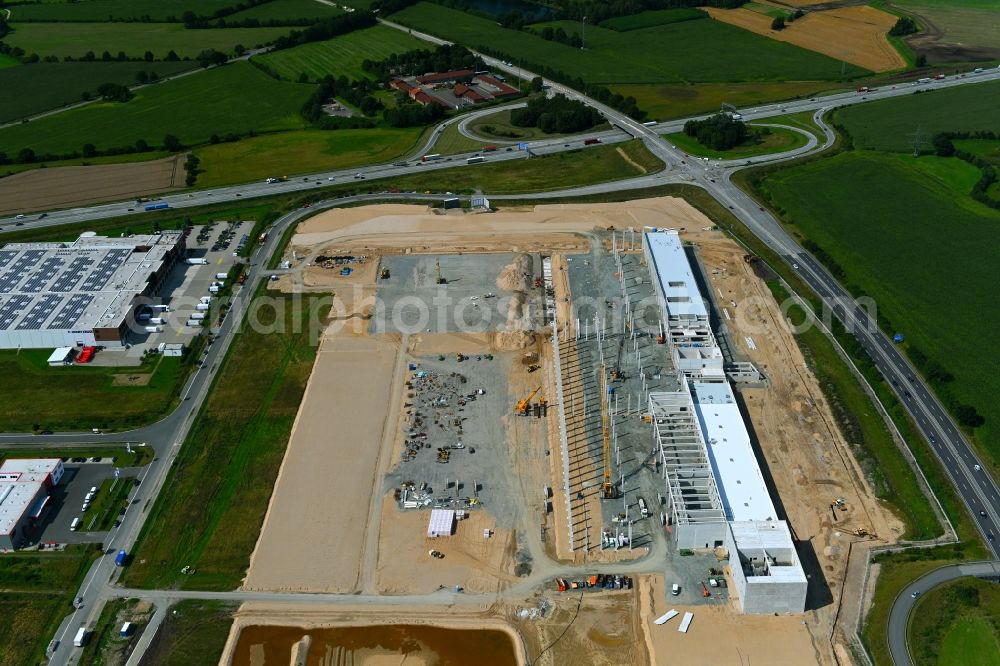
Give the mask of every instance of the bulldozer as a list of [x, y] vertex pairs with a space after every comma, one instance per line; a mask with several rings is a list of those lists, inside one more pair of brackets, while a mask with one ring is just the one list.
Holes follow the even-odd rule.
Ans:
[[389, 267], [382, 267], [379, 275], [380, 279], [386, 280], [390, 278], [390, 272], [388, 268]]

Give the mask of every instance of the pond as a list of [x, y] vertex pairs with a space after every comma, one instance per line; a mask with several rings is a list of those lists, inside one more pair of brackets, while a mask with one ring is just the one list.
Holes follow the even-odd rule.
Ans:
[[[299, 658], [295, 663], [307, 666], [319, 666], [327, 664], [350, 664], [360, 666], [388, 663], [386, 659], [395, 655], [406, 655], [406, 664], [430, 666], [513, 666], [517, 665], [516, 647], [509, 634], [496, 630], [464, 630], [418, 625], [393, 625], [305, 629], [300, 627], [257, 625], [244, 628], [240, 634], [231, 664], [235, 666], [290, 666], [294, 646], [301, 641]], [[308, 644], [308, 656], [303, 660], [301, 650]]]

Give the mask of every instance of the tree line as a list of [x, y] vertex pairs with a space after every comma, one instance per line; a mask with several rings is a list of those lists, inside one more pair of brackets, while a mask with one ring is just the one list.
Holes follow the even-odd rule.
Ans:
[[479, 64], [478, 58], [465, 47], [457, 44], [438, 45], [434, 50], [418, 49], [398, 54], [392, 54], [380, 61], [364, 60], [361, 67], [381, 80], [386, 80], [393, 76], [408, 76], [433, 72], [441, 72], [466, 69], [476, 69]]

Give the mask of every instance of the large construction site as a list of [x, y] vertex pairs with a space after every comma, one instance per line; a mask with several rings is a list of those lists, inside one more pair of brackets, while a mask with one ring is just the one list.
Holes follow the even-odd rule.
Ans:
[[[300, 639], [309, 629], [388, 625], [500, 630], [510, 636], [517, 663], [658, 664], [669, 655], [693, 663], [738, 659], [770, 664], [838, 663], [854, 620], [864, 605], [864, 581], [854, 573], [859, 548], [895, 540], [900, 525], [876, 503], [764, 282], [768, 270], [681, 199], [662, 198], [615, 204], [552, 205], [485, 213], [388, 204], [321, 213], [301, 225], [271, 286], [278, 291], [331, 294], [334, 305], [243, 588], [360, 595], [357, 603], [301, 607], [248, 603], [239, 611], [223, 661], [255, 664], [253, 654], [302, 659], [305, 652], [341, 650]], [[357, 649], [351, 663], [377, 663], [378, 649]]]

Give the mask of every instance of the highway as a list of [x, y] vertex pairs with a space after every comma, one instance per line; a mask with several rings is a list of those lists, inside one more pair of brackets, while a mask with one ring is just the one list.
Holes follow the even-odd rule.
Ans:
[[[985, 538], [998, 532], [998, 488], [990, 476], [973, 468], [980, 463], [967, 440], [905, 358], [839, 284], [787, 234], [776, 219], [731, 182], [732, 174], [750, 164], [790, 159], [828, 147], [835, 137], [820, 117], [832, 107], [910, 94], [917, 90], [965, 85], [1000, 78], [1000, 71], [991, 70], [981, 74], [956, 77], [917, 86], [897, 86], [862, 95], [852, 92], [766, 106], [740, 111], [746, 120], [759, 120], [785, 113], [813, 111], [825, 137], [789, 154], [765, 156], [737, 161], [706, 161], [693, 158], [667, 142], [661, 134], [679, 130], [684, 119], [649, 127], [556, 82], [546, 82], [552, 90], [582, 101], [599, 110], [617, 129], [579, 137], [530, 142], [531, 154], [540, 155], [584, 148], [583, 139], [596, 135], [606, 144], [638, 138], [667, 165], [662, 172], [629, 180], [506, 198], [536, 199], [616, 191], [674, 183], [685, 183], [704, 188], [738, 217], [759, 238], [787, 262], [861, 341], [888, 379], [943, 464]], [[233, 305], [201, 367], [189, 381], [179, 408], [160, 422], [133, 432], [108, 435], [62, 433], [50, 436], [0, 435], [0, 443], [58, 444], [133, 441], [146, 441], [157, 452], [133, 498], [139, 501], [105, 545], [109, 554], [120, 548], [131, 549], [214, 377], [268, 259], [288, 225], [327, 207], [387, 198], [440, 200], [441, 196], [372, 194], [330, 200], [285, 215], [275, 225], [267, 241], [251, 259], [247, 284], [235, 295]], [[177, 209], [315, 189], [319, 186], [365, 179], [381, 179], [453, 167], [476, 168], [464, 162], [476, 152], [425, 162], [409, 160], [303, 176], [270, 185], [262, 182], [165, 196], [157, 200]], [[73, 653], [69, 640], [79, 625], [95, 623], [104, 599], [122, 594], [122, 589], [112, 586], [116, 571], [110, 554], [97, 560], [81, 587], [82, 606], [61, 624], [52, 663], [71, 663]], [[35, 228], [128, 215], [142, 216], [143, 210], [131, 201], [52, 212], [43, 217], [0, 219], [1, 233], [18, 228]], [[492, 162], [527, 158], [523, 152], [503, 148], [486, 156]], [[530, 79], [534, 75], [483, 56], [489, 66]], [[430, 150], [441, 131], [440, 127], [416, 154]], [[999, 558], [996, 542], [990, 539], [989, 546]], [[439, 42], [444, 41], [414, 32], [415, 36]]]
[[946, 566], [929, 572], [900, 591], [893, 603], [890, 612], [887, 629], [887, 640], [892, 658], [895, 666], [912, 666], [913, 661], [906, 640], [906, 635], [909, 617], [920, 595], [943, 583], [962, 577], [970, 576], [1000, 580], [1000, 561], [989, 561]]

